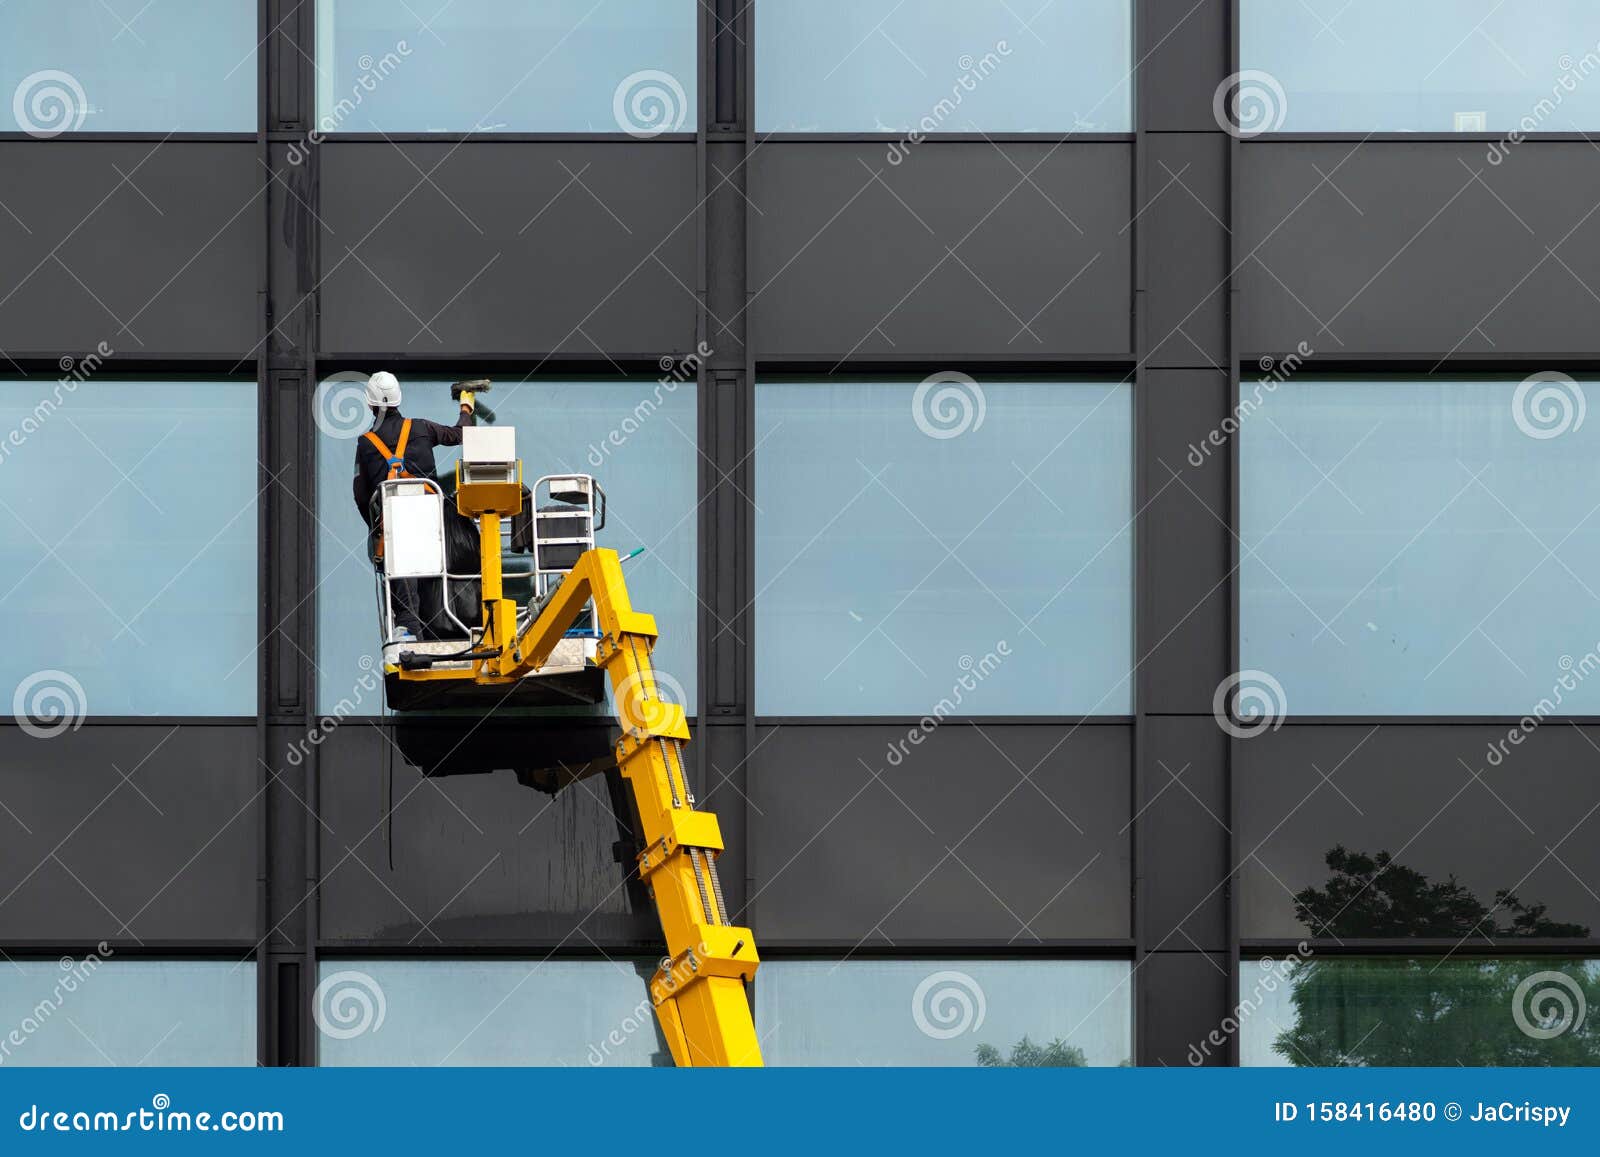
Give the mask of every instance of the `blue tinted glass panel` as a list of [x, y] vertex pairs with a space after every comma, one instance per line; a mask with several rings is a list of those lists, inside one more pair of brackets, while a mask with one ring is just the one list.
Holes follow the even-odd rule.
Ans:
[[1263, 131], [1572, 132], [1600, 126], [1600, 89], [1589, 79], [1600, 72], [1600, 9], [1590, 0], [1542, 0], [1535, 10], [1497, 0], [1242, 0], [1241, 60], [1245, 69], [1268, 75], [1248, 77], [1245, 127]]
[[1245, 396], [1262, 398], [1241, 429], [1242, 643], [1244, 666], [1275, 677], [1292, 714], [1524, 714], [1548, 698], [1556, 714], [1600, 714], [1600, 682], [1567, 673], [1600, 643], [1600, 525], [1594, 515], [1600, 424], [1580, 421], [1585, 387], [1574, 382], [1428, 381], [1291, 381], [1272, 390], [1246, 383]]
[[1131, 0], [762, 0], [756, 12], [756, 120], [761, 131], [888, 132], [1131, 132], [1132, 10]]
[[[680, 685], [690, 712], [695, 708], [697, 636], [697, 414], [695, 381], [676, 383], [603, 381], [499, 383], [479, 400], [501, 426], [515, 426], [525, 481], [564, 471], [593, 474], [607, 494], [608, 517], [597, 543], [625, 555], [639, 546], [647, 550], [626, 564], [626, 577], [634, 608], [654, 615], [661, 633], [654, 655], [657, 669]], [[355, 714], [379, 714], [381, 705], [368, 690], [380, 640], [373, 570], [366, 556], [366, 532], [350, 491], [357, 437], [367, 428], [358, 384], [348, 410], [339, 408], [340, 382], [325, 387], [318, 439], [318, 657], [320, 710], [331, 711], [343, 700], [356, 704]], [[403, 380], [404, 414], [451, 424], [457, 419], [446, 381]], [[460, 450], [441, 447], [435, 458], [440, 477], [452, 476]], [[527, 569], [526, 554], [506, 564]]]
[[257, 1063], [255, 962], [104, 959], [93, 955], [81, 959], [8, 961], [0, 971], [0, 1064], [7, 1066], [138, 1066], [161, 1067], [248, 1066]]
[[0, 381], [0, 609], [0, 689], [8, 693], [26, 680], [39, 696], [61, 688], [59, 701], [92, 715], [253, 715], [256, 709], [257, 609], [257, 442], [255, 385], [241, 382], [67, 380]]
[[794, 1066], [936, 1066], [1011, 1065], [1114, 1066], [1131, 1063], [1131, 966], [1125, 961], [935, 960], [793, 960], [764, 962], [755, 983], [757, 1024], [766, 1064]]
[[757, 705], [763, 715], [924, 715], [942, 704], [941, 715], [1124, 714], [1131, 710], [1132, 602], [1132, 389], [1111, 383], [969, 381], [925, 387], [913, 382], [767, 382], [757, 386], [756, 527]]
[[628, 132], [643, 136], [697, 129], [697, 5], [694, 0], [546, 0], [533, 4], [502, 0], [428, 0], [409, 6], [388, 0], [320, 0], [318, 5], [319, 125], [322, 132]]
[[0, 6], [0, 131], [52, 136], [65, 132], [255, 132], [257, 121], [257, 4], [252, 0], [13, 0]]
[[1245, 962], [1239, 1008], [1241, 1063], [1246, 1066], [1315, 1067], [1593, 1066], [1600, 1062], [1600, 1031], [1591, 1012], [1600, 995], [1600, 961], [1555, 957], [1454, 957], [1402, 958], [1326, 957]]
[[597, 961], [453, 960], [343, 960], [322, 962], [317, 997], [319, 1063], [325, 1066], [392, 1065], [489, 1065], [626, 1067], [671, 1065], [670, 1053], [657, 1028], [647, 986], [658, 962], [622, 959]]

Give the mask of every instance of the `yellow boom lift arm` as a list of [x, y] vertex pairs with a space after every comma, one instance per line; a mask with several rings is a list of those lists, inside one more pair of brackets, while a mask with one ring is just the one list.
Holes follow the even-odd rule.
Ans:
[[696, 809], [683, 760], [689, 733], [682, 706], [661, 700], [650, 659], [658, 635], [653, 617], [633, 610], [616, 551], [588, 549], [537, 608], [526, 628], [517, 631], [517, 603], [503, 596], [500, 521], [522, 511], [521, 464], [497, 477], [480, 477], [464, 462], [457, 466], [457, 509], [479, 521], [483, 622], [470, 671], [399, 671], [400, 678], [462, 677], [488, 686], [510, 684], [541, 668], [587, 606], [593, 605], [599, 639], [594, 662], [606, 672], [622, 734], [616, 749], [617, 762], [636, 806], [644, 849], [637, 856], [637, 869], [655, 903], [669, 951], [650, 983], [650, 998], [677, 1066], [760, 1066], [761, 1053], [744, 985], [752, 980], [760, 962], [751, 930], [732, 924], [714, 862], [725, 846], [715, 814]]

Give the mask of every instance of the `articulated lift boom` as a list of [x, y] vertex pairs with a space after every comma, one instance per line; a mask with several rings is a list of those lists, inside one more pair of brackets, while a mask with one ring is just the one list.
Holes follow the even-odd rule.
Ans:
[[658, 636], [653, 617], [633, 610], [615, 550], [587, 549], [559, 583], [532, 608], [531, 621], [518, 632], [518, 605], [502, 593], [501, 521], [522, 511], [521, 462], [474, 462], [469, 447], [457, 474], [457, 509], [478, 521], [481, 538], [483, 623], [470, 669], [430, 670], [425, 663], [411, 670], [402, 654], [399, 679], [469, 678], [482, 686], [511, 685], [541, 668], [590, 604], [599, 638], [594, 661], [607, 675], [622, 733], [616, 749], [618, 766], [635, 802], [643, 847], [636, 866], [656, 905], [669, 952], [650, 983], [650, 998], [677, 1066], [758, 1066], [762, 1059], [744, 985], [753, 979], [759, 960], [751, 930], [732, 924], [714, 862], [724, 845], [716, 815], [696, 809], [682, 757], [689, 735], [683, 708], [660, 698], [650, 656]]

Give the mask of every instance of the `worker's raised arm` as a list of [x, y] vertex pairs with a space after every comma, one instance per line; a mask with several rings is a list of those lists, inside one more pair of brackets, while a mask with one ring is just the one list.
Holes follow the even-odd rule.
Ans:
[[463, 439], [462, 431], [465, 427], [474, 426], [476, 422], [471, 394], [462, 394], [461, 406], [457, 421], [452, 427], [424, 419], [413, 419], [414, 424], [425, 426], [433, 438], [435, 445], [448, 446], [459, 446]]

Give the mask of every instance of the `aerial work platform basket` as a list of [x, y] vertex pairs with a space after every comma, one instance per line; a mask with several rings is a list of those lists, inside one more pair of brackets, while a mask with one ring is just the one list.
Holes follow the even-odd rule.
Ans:
[[[626, 791], [636, 843], [631, 864], [657, 908], [668, 949], [648, 987], [660, 1027], [677, 1066], [762, 1064], [745, 984], [753, 980], [759, 959], [751, 930], [732, 923], [715, 862], [725, 846], [715, 814], [697, 809], [684, 750], [690, 737], [684, 707], [662, 698], [651, 658], [658, 632], [653, 617], [633, 610], [617, 553], [594, 544], [605, 521], [605, 494], [590, 475], [548, 475], [525, 488], [513, 428], [468, 427], [455, 477], [453, 513], [446, 506], [444, 488], [430, 479], [402, 478], [383, 482], [381, 530], [372, 550], [379, 565], [379, 608], [386, 690], [391, 708], [462, 706], [488, 713], [505, 704], [604, 703], [608, 688], [619, 732], [610, 753]], [[413, 640], [401, 637], [395, 622], [396, 598], [423, 599], [422, 583], [436, 586], [448, 637]], [[451, 570], [449, 534], [469, 523], [478, 540], [478, 570]], [[453, 594], [472, 593], [478, 614], [469, 617]]]

